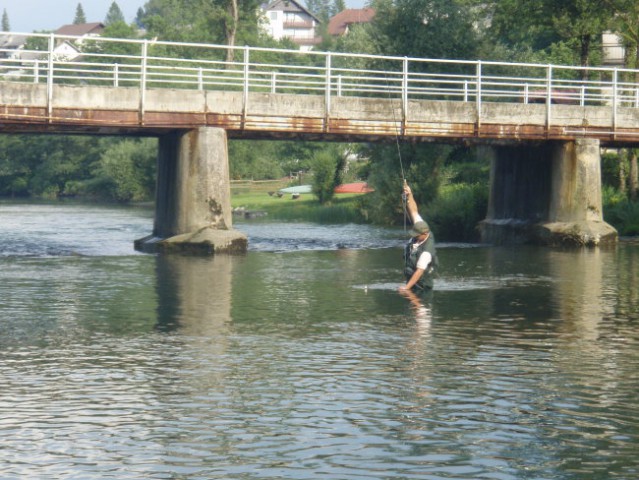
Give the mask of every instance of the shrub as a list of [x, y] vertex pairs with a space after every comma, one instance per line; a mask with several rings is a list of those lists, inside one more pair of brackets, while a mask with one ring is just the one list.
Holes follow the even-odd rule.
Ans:
[[488, 189], [486, 185], [480, 184], [465, 184], [450, 184], [442, 187], [439, 196], [428, 206], [428, 210], [423, 209], [422, 215], [429, 221], [438, 240], [453, 241], [475, 242], [479, 240], [479, 232], [477, 228], [478, 223], [486, 217], [488, 198]]
[[337, 160], [331, 151], [319, 151], [313, 157], [311, 169], [312, 169], [314, 178], [312, 186], [312, 190], [320, 204], [324, 204], [331, 200], [334, 194]]
[[602, 202], [604, 210], [607, 208], [614, 207], [614, 206], [627, 200], [626, 194], [613, 187], [609, 185], [603, 185], [602, 190]]
[[604, 209], [605, 220], [617, 229], [620, 235], [629, 236], [639, 235], [639, 202], [633, 202], [626, 200]]

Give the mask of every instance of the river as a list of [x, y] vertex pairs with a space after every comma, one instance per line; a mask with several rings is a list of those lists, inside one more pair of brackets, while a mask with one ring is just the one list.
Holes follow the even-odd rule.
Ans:
[[250, 250], [246, 255], [208, 257], [143, 255], [133, 250], [132, 241], [151, 232], [152, 210], [71, 204], [28, 204], [0, 201], [0, 478], [5, 479], [413, 479], [635, 479], [639, 477], [639, 243], [625, 240], [612, 249], [569, 250], [439, 244], [440, 271], [432, 297], [412, 301], [398, 294], [404, 231], [352, 225], [330, 226], [253, 221], [236, 222], [236, 228], [249, 234]]

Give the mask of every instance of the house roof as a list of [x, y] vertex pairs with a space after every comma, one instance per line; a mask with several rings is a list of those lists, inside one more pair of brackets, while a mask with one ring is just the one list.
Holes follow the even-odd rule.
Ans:
[[92, 22], [94, 23], [74, 24], [64, 25], [54, 32], [59, 35], [78, 36], [83, 36], [93, 34], [100, 34], [104, 30], [105, 26], [102, 22]]
[[267, 5], [264, 9], [266, 11], [273, 11], [296, 12], [302, 12], [307, 14], [313, 18], [317, 23], [321, 23], [321, 20], [306, 8], [302, 5], [294, 0], [274, 0]]
[[11, 49], [15, 49], [21, 47], [25, 43], [27, 39], [27, 35], [18, 35], [10, 33], [0, 35], [0, 48]]
[[349, 26], [353, 24], [367, 23], [371, 22], [376, 12], [373, 8], [364, 8], [362, 9], [347, 9], [340, 12], [331, 18], [328, 25], [328, 34], [335, 36], [340, 36], [347, 32]]

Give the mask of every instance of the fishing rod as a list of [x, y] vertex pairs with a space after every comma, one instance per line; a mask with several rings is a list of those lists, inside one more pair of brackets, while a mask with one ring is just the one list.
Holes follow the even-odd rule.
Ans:
[[[404, 187], [407, 186], [407, 182], [404, 171], [400, 145], [399, 141], [400, 131], [395, 112], [393, 104], [393, 100], [391, 96], [390, 86], [388, 76], [386, 76], [387, 89], [387, 93], [391, 106], [391, 110], [393, 117], [393, 122], [395, 126], [395, 140], [400, 168], [400, 172]], [[402, 192], [403, 222], [404, 220], [404, 231], [408, 230], [407, 229], [407, 219], [408, 215], [407, 208], [407, 197], [406, 193]]]

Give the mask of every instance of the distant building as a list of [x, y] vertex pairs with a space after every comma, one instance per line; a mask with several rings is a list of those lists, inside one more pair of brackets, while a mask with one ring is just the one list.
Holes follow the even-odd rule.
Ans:
[[376, 11], [371, 8], [364, 8], [362, 9], [347, 9], [340, 12], [330, 19], [327, 30], [330, 35], [335, 36], [339, 36], [346, 35], [352, 25], [359, 24], [370, 23], [374, 18]]
[[66, 41], [58, 44], [53, 50], [54, 54], [54, 60], [64, 62], [72, 61], [82, 56], [82, 52], [71, 43]]
[[[85, 39], [97, 37], [102, 33], [105, 27], [100, 21], [92, 23], [67, 25], [61, 27], [54, 32], [57, 35], [79, 37], [75, 39], [60, 38], [55, 40], [57, 40], [53, 50], [55, 61], [71, 61], [76, 59], [81, 56], [80, 46]], [[9, 33], [0, 35], [0, 58], [15, 60], [14, 64], [16, 68], [26, 67], [27, 68], [32, 68], [36, 61], [46, 58], [47, 39], [43, 38], [36, 49], [28, 50], [24, 48], [29, 35], [18, 35]]]
[[615, 66], [623, 66], [625, 63], [625, 49], [621, 37], [615, 33], [607, 31], [602, 34], [603, 61], [604, 65]]
[[321, 37], [318, 36], [317, 29], [321, 21], [303, 6], [294, 0], [274, 0], [262, 8], [265, 14], [265, 29], [270, 36], [277, 40], [286, 38], [299, 45], [301, 50], [307, 51], [321, 42]]
[[20, 35], [9, 33], [0, 35], [0, 58], [13, 59], [20, 58], [20, 54], [24, 47], [27, 37], [26, 35]]
[[105, 29], [105, 25], [100, 22], [92, 22], [94, 23], [74, 24], [65, 25], [57, 29], [54, 33], [61, 36], [68, 36], [79, 37], [82, 39], [94, 37], [99, 37]]

